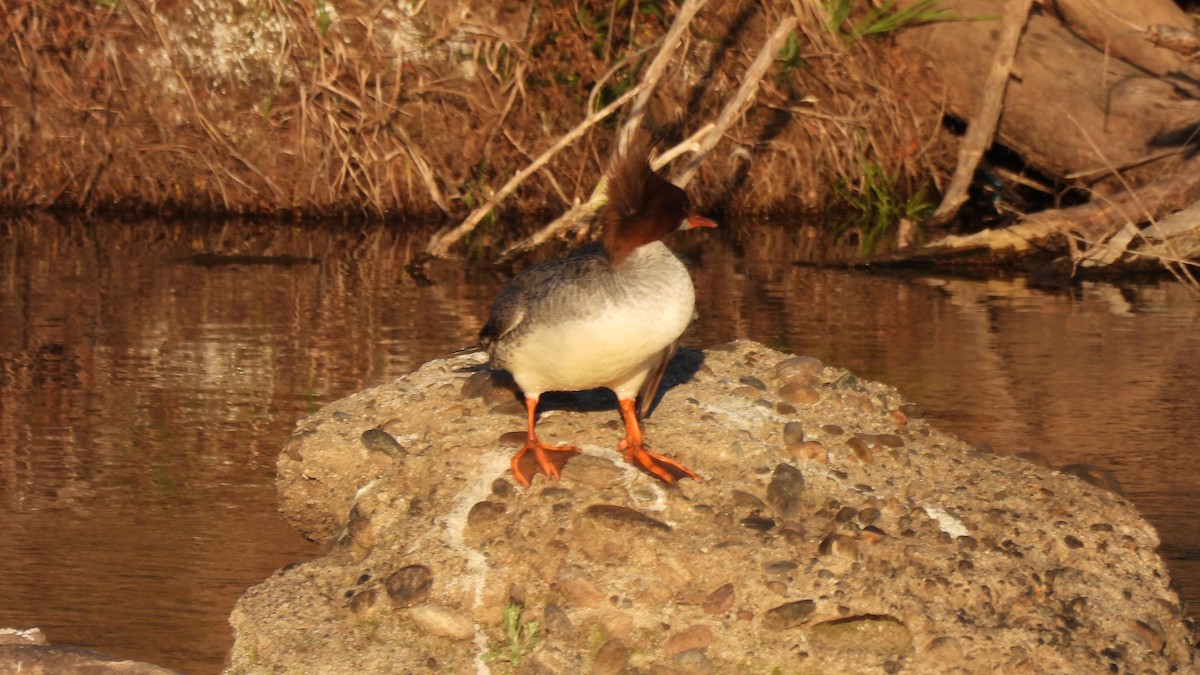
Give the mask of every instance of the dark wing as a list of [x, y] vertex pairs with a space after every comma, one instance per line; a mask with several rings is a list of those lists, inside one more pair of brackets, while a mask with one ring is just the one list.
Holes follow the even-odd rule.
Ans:
[[525, 317], [527, 304], [527, 293], [521, 285], [517, 284], [519, 276], [503, 289], [494, 302], [488, 320], [480, 330], [479, 339], [479, 346], [486, 350], [492, 343], [511, 332], [518, 326]]
[[566, 299], [568, 295], [578, 291], [578, 280], [608, 276], [595, 274], [596, 267], [608, 271], [610, 266], [602, 245], [593, 243], [579, 249], [567, 257], [549, 260], [525, 269], [513, 278], [494, 301], [488, 321], [480, 331], [480, 345], [485, 349], [494, 342], [518, 329], [527, 317], [531, 307]]
[[658, 390], [668, 366], [678, 349], [677, 339], [662, 351], [658, 362], [649, 374], [639, 390], [637, 402], [637, 414], [639, 419], [648, 416], [657, 395]]

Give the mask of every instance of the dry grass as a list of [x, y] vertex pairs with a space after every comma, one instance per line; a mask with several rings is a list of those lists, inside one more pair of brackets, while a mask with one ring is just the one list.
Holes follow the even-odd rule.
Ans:
[[[214, 1], [86, 4], [1, 0], [0, 55], [15, 67], [0, 83], [3, 129], [0, 151], [0, 205], [10, 208], [47, 207], [205, 213], [293, 214], [394, 219], [461, 217], [597, 106], [605, 105], [635, 81], [653, 44], [670, 24], [669, 5], [648, 3], [617, 5], [591, 0], [540, 7], [479, 3], [464, 15], [451, 3], [414, 3], [409, 14], [392, 4], [282, 0], [231, 6]], [[801, 22], [790, 51], [768, 74], [755, 106], [731, 128], [692, 186], [701, 207], [730, 213], [815, 211], [826, 205], [834, 183], [859, 180], [868, 161], [900, 176], [909, 189], [947, 165], [928, 152], [940, 117], [925, 94], [902, 90], [896, 72], [906, 70], [885, 39], [846, 41], [828, 23], [823, 4], [813, 0], [762, 3], [746, 0], [706, 5], [649, 104], [647, 124], [670, 140], [685, 137], [718, 113], [765, 37], [784, 16], [795, 14]], [[504, 207], [525, 214], [559, 211], [590, 194], [616, 136], [611, 125], [594, 128], [525, 183]], [[487, 249], [520, 234], [484, 224], [469, 245]]]

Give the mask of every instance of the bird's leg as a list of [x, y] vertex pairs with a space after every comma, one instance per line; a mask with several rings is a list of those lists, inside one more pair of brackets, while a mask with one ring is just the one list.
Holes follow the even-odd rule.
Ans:
[[537, 437], [535, 431], [536, 410], [539, 396], [526, 396], [525, 400], [527, 411], [527, 440], [511, 459], [511, 470], [514, 478], [523, 486], [529, 487], [534, 474], [542, 473], [553, 479], [558, 479], [569, 456], [581, 452], [577, 447], [567, 445], [557, 446], [545, 446]]
[[650, 452], [644, 444], [639, 422], [635, 410], [635, 399], [620, 399], [619, 405], [626, 427], [626, 437], [618, 444], [618, 450], [623, 452], [625, 460], [643, 469], [649, 473], [669, 484], [673, 484], [678, 480], [685, 477], [698, 481], [702, 480], [698, 475], [672, 459], [660, 454]]

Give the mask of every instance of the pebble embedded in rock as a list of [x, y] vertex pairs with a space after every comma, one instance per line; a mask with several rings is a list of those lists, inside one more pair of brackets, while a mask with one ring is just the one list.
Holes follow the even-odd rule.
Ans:
[[796, 561], [788, 559], [765, 562], [762, 566], [762, 570], [768, 574], [782, 574], [797, 569], [799, 565]]
[[776, 466], [767, 490], [767, 500], [777, 515], [785, 519], [789, 519], [795, 517], [801, 506], [801, 496], [804, 486], [804, 477], [800, 469], [785, 463], [781, 463]]
[[692, 649], [683, 651], [676, 655], [673, 661], [674, 665], [674, 672], [680, 675], [700, 675], [708, 673], [716, 672], [716, 667], [703, 651], [698, 649]]
[[780, 397], [789, 403], [800, 405], [812, 405], [820, 402], [820, 394], [818, 390], [809, 385], [797, 382], [792, 382], [781, 387], [778, 391]]
[[675, 634], [668, 638], [663, 648], [668, 656], [674, 656], [684, 651], [696, 649], [704, 649], [712, 643], [714, 636], [712, 629], [704, 624], [695, 624]]
[[820, 443], [813, 441], [806, 441], [801, 443], [787, 446], [786, 451], [789, 455], [798, 459], [802, 459], [822, 463], [828, 463], [828, 450]]
[[361, 438], [362, 443], [370, 451], [379, 453], [392, 458], [398, 458], [403, 457], [406, 451], [404, 447], [390, 434], [382, 429], [372, 428], [362, 433]]
[[433, 604], [426, 604], [413, 607], [409, 611], [409, 615], [420, 628], [431, 635], [446, 637], [457, 640], [466, 640], [474, 637], [474, 625], [470, 618], [458, 611], [441, 605]]
[[1015, 456], [1042, 467], [1049, 468], [1053, 468], [1052, 463], [1045, 456], [1040, 453], [1029, 451], [1024, 452], [1015, 453]]
[[508, 602], [523, 607], [526, 605], [527, 599], [527, 591], [523, 585], [514, 583], [510, 585], [508, 596]]
[[1061, 473], [1075, 476], [1092, 485], [1123, 496], [1124, 492], [1123, 486], [1112, 472], [1097, 466], [1086, 464], [1072, 464], [1064, 466], [1059, 469]]
[[482, 527], [499, 519], [506, 513], [506, 509], [505, 505], [500, 503], [487, 501], [480, 501], [472, 506], [467, 515], [467, 527], [472, 529]]
[[766, 384], [759, 378], [752, 376], [743, 376], [738, 379], [741, 384], [749, 386], [760, 391], [766, 391], [768, 388]]
[[1132, 620], [1126, 623], [1127, 629], [1134, 638], [1138, 642], [1151, 651], [1157, 653], [1162, 651], [1166, 643], [1165, 637], [1161, 627], [1155, 619], [1150, 619], [1151, 623], [1140, 620]]
[[491, 408], [490, 413], [498, 415], [511, 416], [516, 416], [525, 417], [527, 412], [524, 403], [518, 400], [510, 400], [496, 405]]
[[462, 386], [461, 393], [462, 398], [467, 399], [480, 398], [484, 396], [485, 392], [492, 388], [492, 379], [491, 374], [487, 369], [477, 371], [465, 380]]
[[758, 515], [751, 515], [739, 521], [743, 526], [756, 531], [765, 532], [775, 527], [776, 523], [774, 519], [768, 518]]
[[750, 507], [751, 508], [761, 510], [766, 508], [766, 503], [754, 495], [743, 490], [732, 490], [731, 495], [735, 505]]
[[668, 532], [672, 529], [670, 525], [629, 507], [609, 504], [594, 504], [587, 507], [584, 511], [584, 515], [599, 521], [620, 525], [631, 525]]
[[791, 628], [802, 625], [815, 611], [816, 605], [813, 600], [806, 599], [786, 603], [775, 607], [767, 611], [763, 617], [763, 624], [765, 628], [776, 631]]
[[902, 438], [894, 434], [879, 434], [875, 436], [875, 438], [879, 444], [889, 448], [897, 448], [904, 447], [905, 444]]
[[350, 605], [353, 612], [358, 615], [364, 615], [377, 606], [378, 594], [374, 589], [368, 589], [357, 593], [352, 597]]
[[782, 360], [775, 366], [774, 373], [777, 381], [786, 383], [797, 382], [810, 385], [816, 385], [820, 383], [824, 364], [816, 358], [804, 356], [796, 356]]
[[597, 652], [590, 671], [592, 675], [617, 675], [626, 669], [629, 664], [630, 658], [630, 651], [619, 638], [612, 638], [604, 643]]
[[791, 421], [784, 424], [784, 441], [786, 445], [793, 445], [805, 442], [803, 425], [799, 422]]
[[818, 553], [821, 555], [829, 555], [833, 554], [853, 556], [857, 553], [858, 548], [857, 541], [852, 537], [844, 533], [833, 532], [822, 539], [818, 546]]
[[731, 583], [726, 583], [710, 593], [704, 601], [702, 606], [705, 612], [709, 614], [716, 615], [722, 614], [731, 609], [735, 598], [735, 586]]
[[609, 605], [607, 596], [589, 579], [577, 571], [565, 570], [560, 572], [554, 583], [555, 588], [574, 606], [595, 609], [605, 607]]
[[510, 431], [502, 434], [498, 439], [498, 445], [505, 446], [517, 447], [522, 446], [527, 439], [527, 431]]
[[857, 377], [851, 373], [845, 373], [832, 384], [835, 388], [854, 391], [863, 391], [862, 385]]
[[285, 443], [284, 448], [284, 454], [289, 458], [297, 462], [301, 462], [305, 459], [302, 450], [306, 438], [312, 435], [315, 431], [308, 429], [303, 429], [292, 434]]
[[543, 613], [543, 620], [547, 632], [559, 638], [568, 638], [575, 634], [575, 629], [574, 625], [566, 611], [557, 605], [549, 602], [544, 608]]
[[392, 574], [385, 582], [386, 591], [397, 607], [407, 607], [413, 605], [422, 600], [427, 596], [432, 586], [433, 578], [431, 570], [423, 565], [409, 565]]
[[478, 370], [465, 380], [461, 389], [461, 399], [482, 399], [485, 404], [495, 404], [513, 400], [519, 398], [515, 383], [506, 371]]
[[962, 659], [964, 652], [961, 642], [954, 637], [940, 636], [930, 641], [925, 647], [924, 652], [929, 658], [930, 662], [937, 662], [949, 664], [955, 663]]
[[859, 655], [868, 659], [880, 661], [911, 653], [912, 649], [912, 634], [904, 623], [890, 616], [865, 615], [824, 622], [812, 627], [809, 631], [810, 644], [824, 652], [841, 652]]
[[362, 513], [357, 505], [351, 511], [347, 524], [347, 532], [354, 544], [364, 552], [368, 552], [373, 548], [375, 539], [375, 530], [370, 518]]
[[613, 484], [619, 480], [623, 474], [624, 470], [608, 459], [588, 454], [580, 454], [572, 457], [563, 470], [561, 477], [596, 488], [603, 488]]
[[497, 478], [492, 482], [491, 489], [492, 494], [497, 498], [506, 499], [512, 496], [514, 492], [512, 484], [507, 480], [503, 478]]
[[862, 509], [858, 514], [858, 521], [864, 525], [870, 525], [876, 522], [882, 515], [879, 509], [872, 507]]
[[851, 449], [856, 458], [864, 464], [872, 464], [875, 459], [869, 445], [865, 441], [858, 437], [854, 437], [847, 442], [847, 446]]

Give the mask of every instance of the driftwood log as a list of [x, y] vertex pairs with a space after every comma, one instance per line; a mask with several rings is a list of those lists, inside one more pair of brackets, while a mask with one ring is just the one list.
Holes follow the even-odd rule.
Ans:
[[[1038, 247], [1068, 247], [1077, 264], [1096, 266], [1144, 259], [1147, 254], [1179, 249], [1165, 240], [1168, 230], [1179, 244], [1199, 227], [1194, 208], [1178, 216], [1170, 228], [1154, 227], [1155, 222], [1200, 200], [1200, 167], [1192, 157], [1200, 145], [1200, 65], [1194, 58], [1190, 18], [1169, 0], [1145, 0], [1135, 3], [1112, 0], [1060, 0], [1033, 10], [1018, 44], [1008, 83], [989, 82], [1004, 23], [1016, 23], [1005, 11], [1021, 11], [1019, 4], [995, 0], [948, 0], [940, 5], [965, 19], [932, 23], [906, 31], [897, 38], [902, 53], [927, 60], [926, 76], [944, 84], [947, 112], [971, 125], [990, 123], [983, 103], [1002, 86], [1003, 103], [991, 142], [1014, 150], [1031, 167], [1069, 187], [1092, 193], [1092, 203], [1028, 215], [1007, 229], [940, 239], [884, 258], [894, 260], [961, 258], [965, 252], [988, 252], [991, 261]], [[1163, 36], [1183, 36], [1175, 44]], [[1167, 252], [1166, 261], [1178, 259]]]

